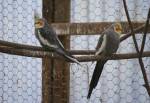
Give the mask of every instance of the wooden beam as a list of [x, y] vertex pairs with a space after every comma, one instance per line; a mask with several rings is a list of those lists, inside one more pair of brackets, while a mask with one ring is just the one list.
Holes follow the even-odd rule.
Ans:
[[[54, 70], [52, 62], [52, 58], [44, 57], [42, 59], [42, 103], [53, 103], [53, 77], [52, 79], [53, 75], [53, 68]], [[53, 20], [53, 0], [43, 0], [43, 8], [42, 13], [43, 11], [43, 17], [47, 19], [47, 22], [48, 20], [50, 24], [52, 20], [53, 22], [52, 18]]]
[[[115, 22], [98, 22], [92, 23], [92, 22], [90, 23], [56, 23], [52, 24], [52, 26], [55, 30], [58, 35], [96, 35], [101, 33], [111, 25]], [[123, 27], [123, 33], [126, 34], [130, 30], [127, 22], [121, 22], [121, 23]], [[133, 22], [133, 27], [135, 28], [137, 28], [141, 26], [145, 27], [144, 26], [144, 21], [143, 23], [137, 22]], [[142, 33], [143, 31], [143, 29], [140, 30], [134, 33]], [[150, 26], [148, 29], [148, 33], [150, 33]]]
[[[51, 62], [49, 57], [44, 57], [46, 58], [42, 58], [42, 62], [43, 60], [42, 65], [42, 103], [51, 103], [51, 101], [53, 101], [51, 97], [52, 95], [52, 85], [53, 87], [52, 82], [52, 75], [53, 77], [52, 72], [50, 68], [51, 68], [51, 64], [50, 66]], [[48, 67], [50, 70], [47, 70]]]
[[[55, 73], [56, 73], [55, 77], [54, 86], [55, 87], [54, 90], [55, 94], [54, 95], [54, 103], [69, 103], [69, 93], [70, 87], [69, 89], [70, 79], [70, 66], [67, 62], [57, 59], [57, 61], [56, 59], [54, 63], [55, 69]], [[70, 0], [54, 0], [55, 2], [55, 9], [54, 22], [57, 23], [63, 22], [64, 23], [69, 23], [70, 19]], [[59, 36], [59, 38], [66, 49], [70, 49], [70, 36]], [[64, 34], [63, 33], [62, 31], [62, 34], [63, 35], [66, 35]]]
[[[54, 78], [53, 77], [53, 81], [51, 78], [51, 82], [45, 79], [47, 78], [45, 76], [43, 80], [48, 82], [47, 84], [43, 84], [43, 87], [46, 89], [45, 92], [52, 92], [47, 95], [43, 95], [46, 97], [48, 97], [52, 99], [45, 98], [44, 102], [42, 103], [68, 103], [69, 101], [69, 64], [61, 60], [54, 60], [54, 63], [50, 63], [49, 65], [54, 65], [51, 67], [43, 67], [47, 70], [45, 71], [52, 71], [52, 68], [55, 73], [55, 74], [51, 72]], [[43, 12], [44, 18], [46, 18], [47, 19], [49, 24], [53, 23], [64, 22], [69, 22], [70, 18], [70, 0], [43, 0]], [[64, 46], [64, 47], [69, 49], [70, 45], [70, 37], [68, 36], [63, 36], [59, 37]], [[43, 59], [44, 64], [49, 61], [51, 60], [49, 59]], [[52, 85], [52, 89], [50, 90], [49, 90], [46, 88], [50, 86], [48, 85]], [[64, 35], [63, 33], [62, 35]], [[44, 76], [44, 73], [43, 74]], [[43, 98], [44, 100], [44, 97]]]

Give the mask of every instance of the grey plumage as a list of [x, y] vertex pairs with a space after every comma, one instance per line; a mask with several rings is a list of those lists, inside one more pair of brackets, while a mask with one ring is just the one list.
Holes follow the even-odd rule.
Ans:
[[40, 43], [43, 47], [45, 49], [51, 51], [53, 51], [64, 57], [66, 60], [74, 62], [80, 64], [75, 58], [75, 57], [70, 54], [70, 53], [66, 51], [64, 47], [58, 38], [58, 36], [57, 36], [55, 31], [53, 29], [47, 22], [46, 20], [42, 18], [42, 19], [37, 19], [37, 25], [41, 26], [38, 24], [38, 20], [43, 22], [41, 23], [44, 23], [43, 26], [44, 27], [35, 27], [35, 34]]
[[[103, 33], [99, 39], [96, 49], [96, 55], [99, 55], [110, 56], [111, 54], [116, 52], [119, 46], [120, 40], [120, 35], [117, 31], [116, 33], [115, 25], [117, 28], [119, 26], [116, 26], [116, 24], [114, 24], [111, 26], [104, 32]], [[103, 69], [104, 65], [107, 61], [108, 60], [98, 60], [95, 67], [94, 72], [92, 76], [92, 78], [90, 84], [87, 98], [89, 99], [93, 90], [97, 85]]]

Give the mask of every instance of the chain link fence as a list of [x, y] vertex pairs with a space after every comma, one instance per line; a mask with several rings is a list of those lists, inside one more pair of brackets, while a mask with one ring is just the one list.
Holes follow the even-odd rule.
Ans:
[[[84, 65], [84, 69], [75, 64], [71, 64], [70, 77], [70, 103], [149, 103], [150, 100], [145, 88], [142, 86], [144, 83], [143, 78], [137, 59], [131, 59], [129, 60], [125, 60], [113, 61], [111, 60], [106, 64], [101, 77], [98, 85], [93, 92], [90, 100], [87, 100], [86, 98], [88, 90], [88, 86], [95, 66], [95, 62], [81, 63]], [[42, 94], [41, 89], [42, 80], [41, 71], [41, 66], [42, 64], [40, 59], [31, 58], [27, 57], [17, 56], [0, 53], [0, 103], [40, 103]], [[42, 0], [0, 0], [0, 39], [12, 42], [34, 45], [39, 45], [39, 44], [34, 35], [34, 12], [35, 10], [41, 13]], [[126, 17], [124, 11], [122, 1], [118, 0], [71, 0], [71, 22], [85, 22], [118, 21], [126, 21]], [[139, 21], [141, 22], [145, 20], [147, 15], [148, 9], [150, 6], [150, 0], [127, 0], [128, 5], [129, 9], [130, 15], [133, 21]], [[99, 37], [98, 35], [90, 36], [71, 36], [71, 49], [94, 50], [96, 45]], [[135, 52], [134, 45], [131, 38], [129, 38], [121, 43], [118, 53], [122, 53]], [[149, 80], [150, 78], [150, 58], [143, 59]], [[145, 51], [150, 50], [150, 35], [147, 36]], [[140, 46], [142, 38], [140, 34], [136, 36], [138, 42]]]
[[[83, 64], [85, 68], [82, 68], [75, 64], [71, 64], [70, 77], [70, 103], [150, 103], [150, 99], [145, 88], [142, 86], [144, 83], [143, 76], [137, 59], [131, 59], [129, 60], [117, 60], [113, 61], [113, 60], [108, 61], [103, 70], [102, 75], [97, 86], [94, 90], [91, 96], [90, 100], [87, 100], [87, 96], [89, 85], [92, 75], [93, 71], [95, 67], [95, 61], [94, 63], [90, 62], [82, 63]], [[71, 5], [71, 22], [97, 22], [108, 21], [106, 22], [115, 21], [127, 21], [123, 6], [122, 0], [72, 0]], [[132, 21], [145, 22], [150, 5], [150, 1], [148, 0], [127, 0], [128, 7], [130, 15]], [[92, 35], [88, 36], [72, 36], [71, 39], [71, 49], [76, 49], [82, 50], [80, 49], [89, 50], [94, 50], [98, 40], [99, 36], [97, 35]], [[131, 37], [121, 43], [119, 48], [118, 53], [127, 53], [136, 52], [135, 50], [133, 41]], [[147, 56], [146, 58], [143, 58], [143, 59], [148, 77], [149, 81], [150, 79], [150, 60]], [[146, 51], [150, 50], [150, 38], [149, 33], [146, 40], [145, 51]], [[137, 40], [140, 48], [142, 39], [142, 35], [140, 34], [136, 36]]]
[[[0, 53], [0, 103], [40, 103], [41, 101], [41, 79], [42, 81], [41, 74], [41, 66], [42, 64], [40, 59], [38, 59], [26, 57], [11, 55]], [[35, 45], [39, 45], [39, 44], [34, 35], [34, 14], [35, 8], [40, 14], [41, 12], [41, 4], [42, 6], [41, 0], [0, 0], [0, 39], [2, 40], [19, 43], [26, 44]]]

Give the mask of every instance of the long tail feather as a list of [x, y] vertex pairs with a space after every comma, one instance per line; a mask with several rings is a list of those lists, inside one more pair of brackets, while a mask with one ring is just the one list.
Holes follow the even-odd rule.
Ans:
[[89, 89], [87, 97], [89, 99], [93, 90], [97, 85], [102, 72], [104, 65], [107, 61], [108, 60], [100, 60], [98, 61], [97, 61], [94, 72], [92, 76], [92, 79], [91, 80]]
[[76, 63], [80, 65], [81, 65], [79, 61], [76, 59], [75, 58], [75, 57], [67, 55], [64, 55], [65, 57], [71, 61]]
[[61, 49], [55, 51], [57, 52], [57, 53], [61, 55], [69, 61], [77, 63], [77, 64], [81, 65], [79, 61], [73, 56], [68, 52], [64, 50], [59, 50]]

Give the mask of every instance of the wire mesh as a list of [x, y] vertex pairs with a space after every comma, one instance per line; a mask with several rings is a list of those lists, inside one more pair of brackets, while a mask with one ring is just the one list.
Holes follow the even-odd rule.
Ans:
[[[150, 100], [146, 90], [143, 86], [144, 82], [140, 67], [139, 68], [138, 60], [136, 59], [131, 59], [129, 60], [121, 60], [115, 61], [111, 60], [107, 62], [102, 73], [102, 75], [97, 86], [94, 90], [90, 99], [91, 100], [86, 99], [88, 91], [89, 85], [93, 71], [95, 66], [95, 61], [94, 63], [90, 62], [86, 63], [83, 63], [84, 67], [83, 69], [75, 64], [71, 64], [70, 77], [70, 103], [150, 103]], [[71, 5], [71, 21], [74, 22], [87, 22], [116, 21], [126, 21], [126, 18], [124, 10], [122, 1], [120, 0], [72, 0]], [[127, 0], [128, 7], [129, 11], [132, 21], [136, 21], [143, 22], [146, 20], [148, 9], [150, 6], [150, 1], [148, 0]], [[90, 35], [92, 36], [72, 36], [71, 39], [71, 49], [78, 49], [91, 50], [95, 49], [99, 36], [97, 34], [96, 36]], [[133, 42], [131, 37], [121, 43], [119, 48], [117, 52], [120, 53], [127, 53], [136, 52], [134, 46]], [[150, 60], [148, 57], [144, 58], [143, 59], [148, 77], [149, 81], [150, 79], [150, 75], [149, 71], [150, 65]], [[148, 51], [150, 47], [150, 36], [148, 35], [146, 40], [145, 51]], [[140, 35], [136, 35], [136, 38], [140, 47], [142, 39], [142, 35], [138, 34]]]
[[[88, 86], [96, 63], [83, 63], [85, 68], [82, 68], [75, 64], [71, 64], [70, 93], [70, 103], [108, 103], [149, 103], [150, 101], [146, 91], [144, 87], [142, 86], [144, 83], [140, 68], [138, 62], [135, 58], [134, 60], [129, 60], [109, 61], [105, 67], [98, 85], [96, 89], [93, 91], [91, 99], [88, 101], [86, 98], [88, 90]], [[0, 53], [0, 103], [41, 103], [41, 59], [30, 58], [18, 56], [8, 55]], [[27, 44], [34, 45], [39, 45], [34, 35], [34, 26], [33, 22], [34, 20], [33, 16], [35, 9], [41, 13], [41, 0], [0, 0], [0, 39], [8, 41]], [[112, 21], [126, 21], [125, 13], [124, 12], [122, 2], [119, 0], [72, 0], [71, 5], [71, 22], [89, 22]], [[129, 11], [133, 21], [144, 21], [146, 17], [150, 2], [149, 0], [128, 0]], [[71, 36], [71, 49], [79, 49], [90, 50], [95, 48], [99, 36]], [[135, 52], [134, 45], [131, 38], [130, 38], [123, 42], [122, 42], [118, 51], [119, 52]], [[144, 58], [145, 67], [150, 80], [149, 67], [150, 69], [150, 58]], [[149, 50], [150, 46], [150, 36], [147, 37], [145, 50]], [[137, 35], [137, 39], [139, 44], [141, 44], [141, 35]]]
[[[31, 58], [27, 57], [17, 56], [0, 53], [0, 103], [40, 103], [41, 101], [41, 64], [42, 64], [40, 59]], [[34, 45], [39, 45], [39, 44], [35, 38], [34, 33], [34, 14], [35, 8], [37, 12], [41, 13], [41, 0], [0, 0], [0, 39], [3, 40], [19, 43]]]

